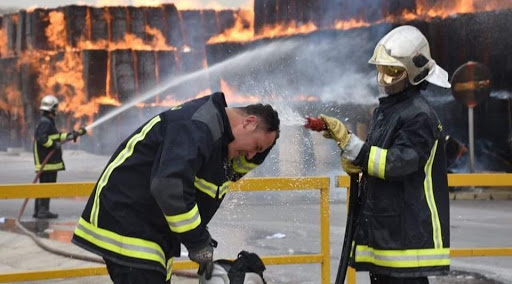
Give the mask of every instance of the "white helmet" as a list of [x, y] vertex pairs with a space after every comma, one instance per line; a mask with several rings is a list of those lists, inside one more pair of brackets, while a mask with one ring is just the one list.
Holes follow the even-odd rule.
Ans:
[[[215, 262], [213, 264], [212, 276], [210, 279], [206, 279], [204, 274], [200, 276], [199, 280], [199, 284], [231, 284], [228, 276], [228, 272], [225, 267]], [[243, 284], [265, 284], [264, 280], [262, 278], [259, 274], [252, 272], [245, 272], [245, 276]], [[233, 283], [236, 284], [242, 284], [242, 283]]]
[[446, 88], [450, 88], [451, 86], [448, 80], [448, 73], [434, 62], [431, 57], [429, 44], [426, 38], [416, 27], [405, 25], [396, 28], [391, 31], [382, 38], [375, 47], [373, 55], [368, 62], [376, 65], [379, 71], [378, 82], [380, 87], [384, 88], [386, 93], [391, 94], [396, 93], [404, 89], [408, 84], [417, 85], [425, 80], [433, 84]]
[[57, 98], [55, 96], [51, 95], [46, 95], [41, 101], [40, 110], [46, 111], [54, 113], [58, 110], [57, 109], [59, 102]]

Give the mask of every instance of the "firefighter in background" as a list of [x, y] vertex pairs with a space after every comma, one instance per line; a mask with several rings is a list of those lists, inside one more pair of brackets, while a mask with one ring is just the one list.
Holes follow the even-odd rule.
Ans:
[[[59, 101], [54, 95], [46, 95], [41, 101], [40, 108], [42, 115], [35, 131], [33, 151], [34, 156], [35, 170], [37, 172], [41, 171], [39, 178], [39, 183], [54, 183], [57, 179], [57, 172], [65, 170], [65, 166], [62, 157], [61, 143], [67, 140], [72, 140], [76, 141], [77, 137], [86, 134], [85, 128], [81, 128], [77, 131], [72, 131], [67, 133], [58, 131], [54, 121], [58, 107]], [[50, 212], [50, 198], [36, 198], [33, 217], [41, 219], [57, 218], [58, 214]], [[44, 166], [42, 164], [48, 155], [53, 149], [54, 151], [52, 155]]]
[[377, 66], [380, 94], [379, 105], [374, 112], [366, 141], [347, 131], [343, 123], [333, 117], [321, 116], [329, 129], [323, 135], [335, 140], [342, 151], [341, 160], [343, 169], [350, 174], [362, 173], [360, 184], [360, 209], [355, 233], [350, 265], [361, 271], [370, 271], [371, 283], [428, 283], [427, 276], [448, 274], [450, 262], [449, 253], [449, 198], [442, 126], [435, 112], [420, 92], [429, 83], [446, 88], [450, 87], [447, 72], [437, 65], [431, 57], [427, 40], [417, 28], [410, 26], [400, 26], [390, 32], [379, 41], [369, 62]]
[[218, 92], [186, 103], [163, 112], [146, 122], [132, 134], [117, 148], [97, 182], [74, 232], [72, 243], [103, 257], [113, 283], [170, 283], [173, 259], [181, 255], [180, 243], [186, 247], [190, 259], [199, 264], [198, 274], [210, 279], [213, 268], [213, 251], [215, 244], [209, 233], [207, 226], [219, 207], [228, 190], [229, 183], [237, 180], [263, 162], [279, 135], [279, 120], [277, 112], [269, 105], [256, 104], [243, 107], [227, 107], [223, 93]]

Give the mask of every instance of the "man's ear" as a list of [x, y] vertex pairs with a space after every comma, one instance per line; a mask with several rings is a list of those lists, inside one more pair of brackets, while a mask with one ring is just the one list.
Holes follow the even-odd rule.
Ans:
[[254, 115], [250, 115], [246, 117], [245, 116], [243, 124], [244, 128], [246, 128], [251, 131], [257, 128], [259, 121], [258, 117], [257, 117]]

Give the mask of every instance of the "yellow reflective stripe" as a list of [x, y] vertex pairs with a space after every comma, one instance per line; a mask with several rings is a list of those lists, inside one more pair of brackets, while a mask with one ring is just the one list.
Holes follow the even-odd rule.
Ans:
[[232, 166], [234, 171], [238, 173], [244, 174], [247, 173], [252, 170], [258, 166], [257, 164], [251, 163], [246, 160], [245, 156], [236, 156], [232, 161]]
[[60, 138], [59, 136], [60, 141], [65, 141], [67, 137], [67, 133], [60, 133]]
[[432, 228], [433, 234], [433, 240], [435, 248], [443, 248], [443, 243], [440, 222], [436, 204], [433, 191], [432, 174], [432, 167], [436, 152], [438, 143], [438, 140], [436, 140], [430, 154], [430, 156], [425, 165], [425, 169], [424, 190], [426, 200], [431, 213]]
[[60, 133], [56, 133], [56, 134], [49, 135], [48, 138], [52, 140], [56, 140], [60, 139]]
[[225, 183], [220, 186], [220, 192], [219, 197], [221, 198], [228, 192], [230, 183], [232, 182], [230, 181], [226, 181]]
[[375, 176], [382, 179], [385, 179], [385, 169], [387, 153], [388, 149], [383, 149], [376, 146], [371, 146], [370, 151], [368, 163], [368, 174], [372, 176]]
[[189, 231], [194, 229], [200, 225], [201, 219], [197, 205], [196, 203], [193, 208], [189, 211], [185, 213], [180, 214], [171, 216], [166, 215], [165, 217], [170, 227], [173, 232], [181, 233]]
[[356, 262], [365, 262], [372, 263], [379, 266], [398, 268], [409, 268], [431, 266], [443, 266], [450, 265], [450, 260], [449, 256], [450, 252], [450, 248], [434, 249], [419, 249], [397, 250], [379, 250], [367, 246], [359, 245], [356, 248], [356, 256], [355, 258]]
[[44, 144], [41, 145], [47, 148], [51, 147], [53, 144], [53, 140], [49, 138], [48, 139]]
[[34, 147], [33, 145], [34, 152], [35, 166], [35, 170], [38, 171], [40, 169], [41, 163], [39, 159], [39, 156], [37, 148], [37, 141], [34, 141]]
[[169, 281], [171, 279], [172, 275], [172, 267], [174, 259], [174, 257], [171, 257], [167, 262], [167, 270], [166, 281]]
[[132, 237], [121, 235], [92, 225], [82, 218], [80, 218], [74, 233], [78, 236], [103, 249], [122, 255], [135, 258], [155, 261], [161, 264], [165, 269], [166, 267], [165, 254], [160, 246], [154, 242]]
[[207, 181], [203, 179], [196, 177], [195, 178], [194, 185], [197, 189], [213, 198], [216, 198], [216, 194], [218, 189], [218, 186], [213, 183]]
[[[56, 170], [63, 169], [64, 167], [63, 161], [58, 163], [52, 164], [48, 163], [44, 166], [43, 170]], [[41, 164], [36, 164], [35, 167], [36, 171], [40, 170], [41, 166]]]
[[161, 120], [159, 116], [156, 116], [144, 126], [140, 132], [136, 134], [128, 141], [127, 145], [118, 155], [114, 161], [109, 164], [97, 183], [94, 201], [91, 211], [90, 221], [93, 225], [97, 226], [98, 222], [99, 208], [100, 204], [99, 197], [102, 190], [107, 183], [112, 172], [128, 158], [133, 154], [134, 148], [139, 141], [143, 140], [152, 127]]

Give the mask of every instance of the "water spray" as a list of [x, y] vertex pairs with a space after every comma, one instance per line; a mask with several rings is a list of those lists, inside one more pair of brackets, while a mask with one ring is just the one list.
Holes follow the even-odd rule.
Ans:
[[269, 62], [275, 61], [283, 54], [287, 54], [296, 49], [300, 43], [299, 41], [288, 40], [288, 41], [275, 42], [240, 54], [213, 65], [210, 67], [169, 79], [162, 82], [152, 89], [151, 89], [132, 100], [95, 121], [91, 124], [85, 127], [86, 130], [90, 130], [103, 123], [113, 117], [136, 105], [160, 94], [172, 88], [191, 81], [194, 80], [199, 80], [203, 75], [222, 74], [223, 70], [233, 69], [233, 66], [249, 66], [254, 63], [255, 60], [263, 58]]

